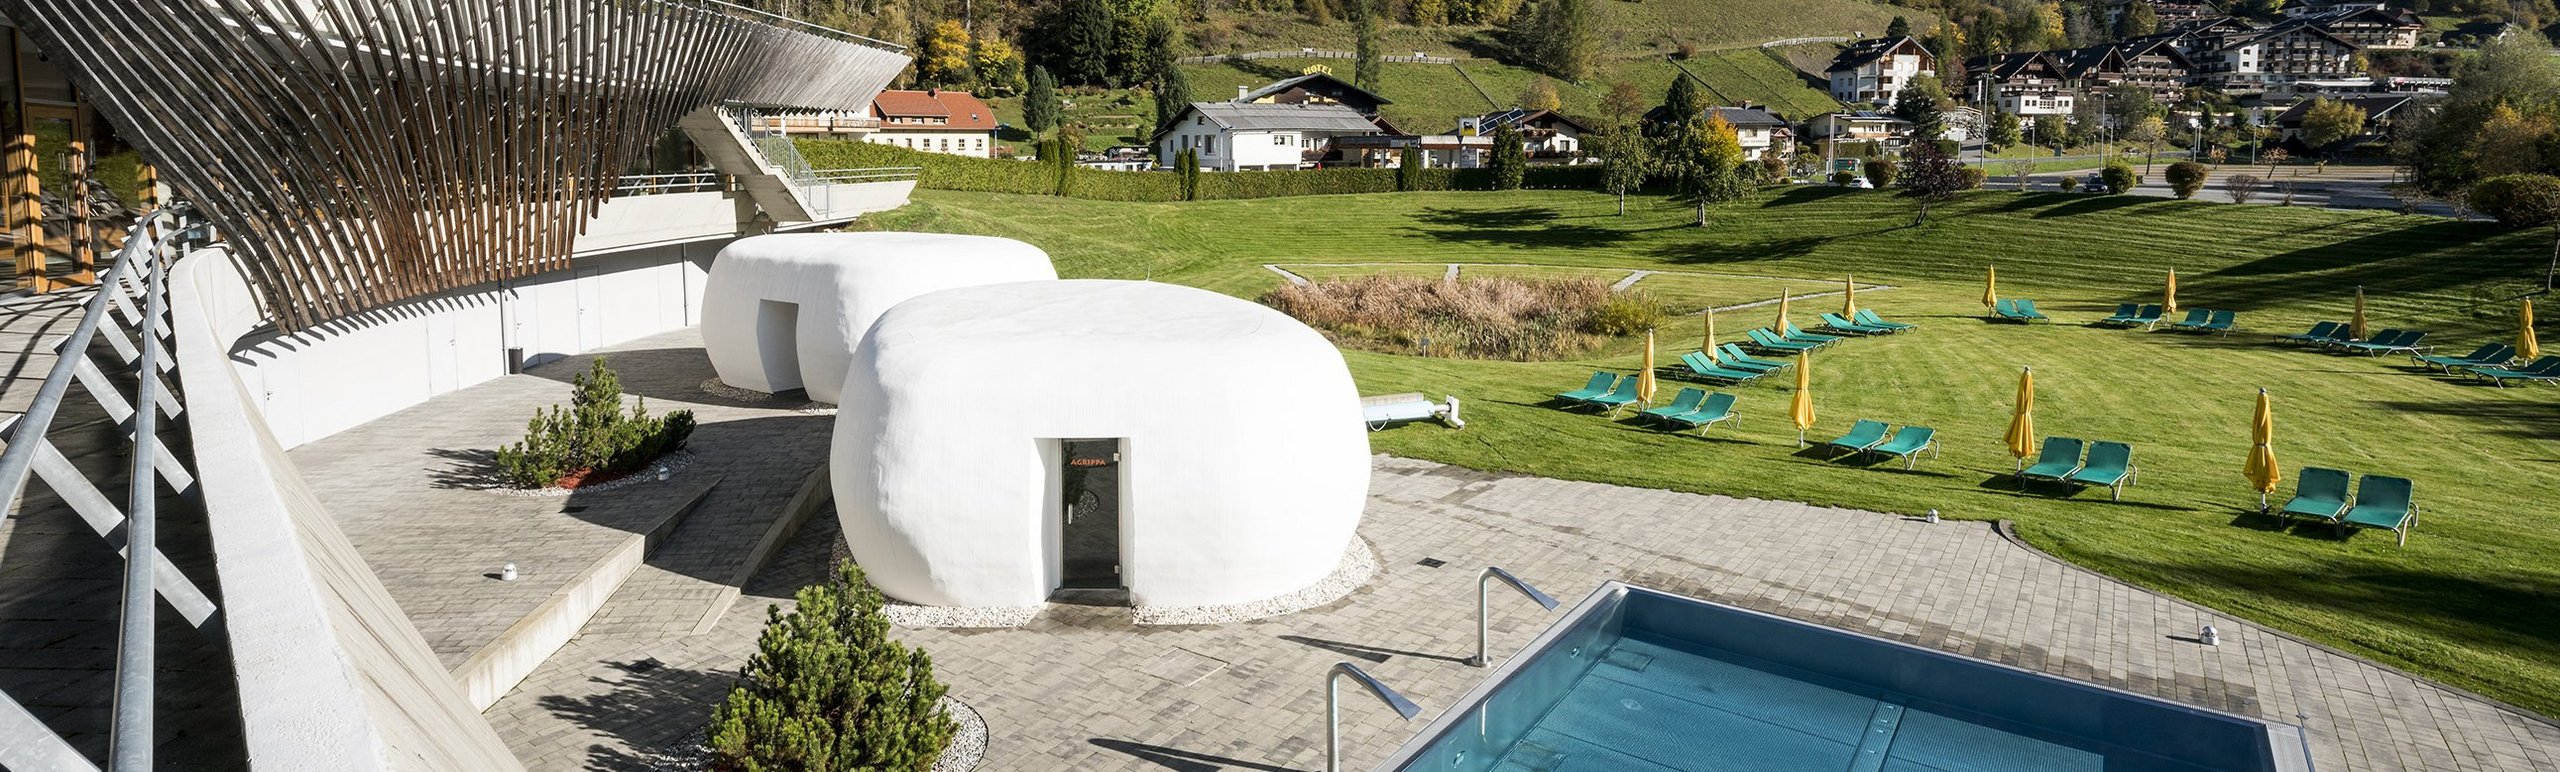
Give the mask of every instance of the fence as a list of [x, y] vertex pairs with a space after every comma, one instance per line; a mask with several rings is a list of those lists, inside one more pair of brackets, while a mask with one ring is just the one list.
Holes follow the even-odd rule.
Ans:
[[[1308, 48], [1303, 48], [1295, 51], [1263, 51], [1183, 57], [1176, 60], [1180, 64], [1207, 64], [1234, 61], [1247, 61], [1269, 59], [1357, 59], [1357, 54], [1353, 52]], [[1391, 63], [1416, 64], [1454, 64], [1459, 60], [1452, 57], [1431, 56], [1416, 52], [1407, 56], [1380, 56], [1381, 61]]]

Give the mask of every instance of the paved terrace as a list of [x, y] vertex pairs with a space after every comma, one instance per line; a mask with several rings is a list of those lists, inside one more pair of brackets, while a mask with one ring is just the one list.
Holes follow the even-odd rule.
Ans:
[[[1484, 671], [1468, 668], [1475, 569], [1499, 564], [1569, 601], [1610, 577], [2235, 712], [2307, 725], [2322, 770], [2560, 770], [2560, 728], [2479, 699], [2049, 560], [1978, 523], [1927, 524], [1895, 515], [1474, 472], [1425, 462], [1380, 456], [1363, 534], [1380, 556], [1382, 571], [1350, 599], [1275, 619], [1221, 626], [1135, 628], [1115, 609], [1060, 607], [1021, 630], [902, 630], [933, 654], [940, 677], [987, 718], [992, 734], [985, 770], [1311, 770], [1322, 766], [1322, 673], [1333, 661], [1354, 660], [1436, 713], [1477, 682]], [[838, 531], [822, 511], [706, 633], [625, 622], [700, 609], [688, 582], [646, 581], [659, 559], [614, 595], [595, 622], [486, 714], [531, 769], [643, 767], [693, 737], [753, 647], [767, 605], [820, 578]], [[357, 538], [406, 609], [432, 630], [477, 618], [520, 588], [479, 578], [485, 562], [588, 521], [492, 493], [435, 487], [438, 459], [511, 436], [535, 407], [565, 397], [565, 387], [539, 377], [514, 377], [466, 390], [296, 452], [307, 473], [325, 485], [320, 467], [374, 471], [366, 511], [339, 510], [352, 531], [474, 517], [517, 524], [508, 530]], [[781, 407], [730, 406], [690, 388], [711, 375], [690, 330], [641, 341], [612, 356], [659, 410], [687, 400], [704, 412], [704, 463], [730, 472], [774, 463], [804, 471], [818, 461], [828, 420]], [[770, 484], [688, 519], [668, 554], [699, 554], [685, 543], [771, 519], [789, 494]], [[1395, 722], [1381, 707], [1353, 700], [1344, 708], [1347, 762], [1373, 764], [1422, 725]], [[1516, 650], [1553, 619], [1517, 597], [1495, 601], [1496, 656]], [[2206, 621], [2224, 630], [2224, 645], [2206, 648], [2187, 639]], [[613, 493], [663, 497], [682, 486], [650, 484]], [[459, 638], [431, 632], [443, 652]]]

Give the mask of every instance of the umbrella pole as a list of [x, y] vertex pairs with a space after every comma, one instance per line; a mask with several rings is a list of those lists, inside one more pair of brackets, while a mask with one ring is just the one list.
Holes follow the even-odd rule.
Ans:
[[1799, 432], [1798, 445], [1800, 449], [1806, 447], [1805, 436], [1804, 430], [1800, 429]]
[[2263, 516], [2268, 513], [2270, 509], [2267, 493], [2261, 491], [2260, 499], [2261, 509], [2260, 511]]

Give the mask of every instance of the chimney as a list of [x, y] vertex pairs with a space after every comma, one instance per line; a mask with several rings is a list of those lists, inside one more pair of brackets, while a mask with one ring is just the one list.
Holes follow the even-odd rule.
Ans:
[[1739, 108], [1747, 110], [1753, 107], [1753, 103], [1749, 100], [1740, 100], [1738, 104]]
[[1246, 96], [1249, 92], [1249, 87], [1240, 84], [1237, 89], [1236, 101], [1241, 102], [1245, 100]]

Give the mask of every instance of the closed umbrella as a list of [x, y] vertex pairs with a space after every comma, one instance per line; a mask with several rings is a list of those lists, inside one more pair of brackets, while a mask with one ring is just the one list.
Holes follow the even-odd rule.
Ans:
[[1716, 341], [1715, 311], [1710, 306], [1706, 311], [1704, 317], [1704, 337], [1701, 352], [1714, 357]]
[[2012, 420], [2007, 430], [2006, 439], [2008, 449], [2018, 461], [2018, 470], [2022, 472], [2025, 460], [2036, 452], [2033, 412], [2035, 399], [2034, 382], [2031, 368], [2022, 368], [2016, 394]]
[[1997, 299], [1996, 288], [1996, 265], [1987, 268], [1985, 289], [1980, 302], [1988, 309], [1996, 306]]
[[2359, 285], [2356, 289], [2354, 309], [2350, 329], [2350, 340], [2363, 340], [2368, 337], [2367, 332], [2368, 328], [2367, 321], [2365, 298], [2363, 289]]
[[2541, 352], [2534, 328], [2533, 306], [2529, 298], [2524, 300], [2520, 309], [2519, 326], [2516, 349], [2519, 357], [2529, 360], [2541, 357]]
[[1655, 374], [1656, 361], [1655, 344], [1655, 330], [1648, 328], [1646, 336], [1646, 342], [1643, 360], [1643, 368], [1640, 372], [1637, 391], [1639, 399], [1649, 405], [1655, 393], [1657, 385]]
[[1805, 447], [1805, 432], [1813, 425], [1816, 416], [1810, 391], [1810, 380], [1809, 376], [1810, 360], [1809, 352], [1800, 352], [1796, 368], [1797, 378], [1796, 387], [1789, 413], [1791, 420], [1799, 431], [1799, 447]]
[[1782, 287], [1782, 292], [1775, 322], [1770, 331], [1781, 337], [1785, 337], [1790, 326], [1789, 322], [1791, 295], [1790, 291]]
[[2174, 314], [2179, 311], [2177, 300], [2177, 275], [2174, 269], [2169, 269], [2167, 276], [2163, 307], [2164, 313]]
[[2268, 508], [2268, 495], [2275, 491], [2281, 479], [2281, 471], [2271, 445], [2274, 431], [2270, 398], [2265, 389], [2260, 388], [2252, 422], [2252, 446], [2243, 473], [2260, 495], [2262, 515]]
[[1845, 319], [1855, 320], [1855, 315], [1857, 310], [1856, 299], [1856, 287], [1853, 273], [1844, 279], [1844, 302], [1841, 316]]

